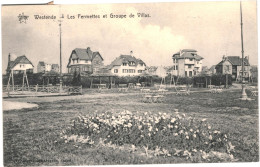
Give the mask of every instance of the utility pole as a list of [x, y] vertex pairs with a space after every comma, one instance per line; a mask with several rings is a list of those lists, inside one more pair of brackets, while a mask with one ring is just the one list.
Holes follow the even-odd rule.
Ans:
[[62, 49], [61, 34], [62, 34], [61, 27], [61, 20], [59, 20], [60, 23], [59, 24], [60, 38], [60, 93], [62, 93]]
[[241, 42], [242, 52], [241, 50], [242, 54], [242, 63], [241, 61], [242, 65], [242, 91], [241, 98], [239, 99], [243, 100], [247, 100], [248, 99], [247, 95], [245, 91], [245, 84], [244, 69], [244, 54], [243, 39], [243, 26], [242, 13], [242, 9], [241, 0], [240, 2], [240, 8], [241, 24]]

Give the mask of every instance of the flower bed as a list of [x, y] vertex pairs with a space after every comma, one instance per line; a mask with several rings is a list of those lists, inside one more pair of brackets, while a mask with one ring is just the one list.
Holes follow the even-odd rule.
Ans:
[[92, 146], [99, 143], [101, 141], [105, 144], [120, 146], [125, 145], [130, 145], [135, 148], [143, 148], [147, 156], [152, 150], [155, 156], [161, 155], [169, 157], [172, 156], [183, 156], [192, 159], [192, 157], [198, 156], [203, 159], [217, 158], [219, 160], [230, 161], [234, 161], [233, 155], [234, 147], [228, 139], [227, 135], [211, 128], [211, 125], [208, 124], [205, 119], [200, 120], [196, 120], [190, 117], [186, 117], [185, 114], [181, 114], [177, 112], [171, 114], [161, 113], [152, 113], [148, 112], [142, 113], [134, 113], [127, 111], [123, 111], [119, 112], [106, 112], [100, 115], [95, 115], [79, 116], [72, 121], [72, 125], [62, 132], [62, 139], [66, 142], [75, 142], [87, 144]]

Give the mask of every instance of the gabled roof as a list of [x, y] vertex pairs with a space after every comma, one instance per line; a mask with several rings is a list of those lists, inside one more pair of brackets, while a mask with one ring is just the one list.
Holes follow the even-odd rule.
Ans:
[[147, 71], [150, 73], [156, 72], [156, 71], [158, 67], [156, 66], [151, 66], [147, 68]]
[[[242, 64], [242, 58], [241, 58], [238, 56], [227, 56], [226, 59], [223, 60], [216, 65], [222, 65], [224, 61], [228, 60], [226, 61], [228, 61], [233, 65], [237, 66], [241, 66]], [[248, 61], [249, 60], [245, 58], [244, 61], [244, 65], [249, 66], [250, 65]]]
[[51, 64], [52, 68], [55, 68], [60, 66], [57, 64], [52, 64], [52, 66]]
[[[229, 56], [227, 57], [233, 65], [242, 65], [242, 58], [241, 58], [238, 56]], [[244, 59], [245, 65], [249, 65], [248, 59]]]
[[103, 59], [99, 52], [92, 52], [90, 48], [88, 47], [87, 49], [77, 48], [75, 48], [72, 52], [73, 54], [73, 52], [76, 54], [71, 57], [73, 59], [88, 60], [92, 61], [93, 59], [96, 55], [100, 55], [100, 56], [102, 59], [103, 61]]
[[167, 69], [168, 73], [169, 72], [175, 69], [175, 67], [173, 66], [168, 66]]
[[217, 65], [212, 65], [209, 70], [212, 71], [214, 71], [216, 66]]
[[139, 64], [146, 64], [140, 59], [138, 59], [133, 56], [129, 55], [121, 55], [118, 57], [113, 61], [112, 62], [111, 64], [107, 66], [110, 70], [111, 69], [115, 66], [120, 66], [124, 63], [130, 64], [128, 63], [133, 62], [136, 64], [133, 66], [137, 66]]
[[91, 61], [92, 59], [93, 53], [90, 49], [90, 48], [85, 49], [79, 48], [77, 48], [72, 51], [75, 51], [75, 55], [73, 55], [72, 59], [89, 60]]
[[45, 66], [45, 63], [43, 61], [39, 61], [38, 65], [39, 64], [41, 66]]
[[17, 57], [14, 61], [10, 61], [9, 65], [9, 69], [11, 69], [17, 65], [18, 64], [30, 64], [34, 67], [30, 60], [24, 55], [22, 56]]
[[202, 71], [206, 71], [209, 70], [207, 66], [202, 66]]
[[173, 54], [172, 58], [179, 59], [189, 58], [193, 59], [193, 58], [197, 60], [200, 60], [204, 58], [198, 55], [196, 50], [192, 49], [184, 49], [180, 51], [174, 54]]
[[99, 52], [93, 52], [92, 61], [98, 54], [100, 56], [103, 61], [103, 58], [100, 54]]

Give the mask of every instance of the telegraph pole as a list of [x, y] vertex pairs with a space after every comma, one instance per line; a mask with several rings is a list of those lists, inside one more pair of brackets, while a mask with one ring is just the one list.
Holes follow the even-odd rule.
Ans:
[[60, 38], [60, 93], [62, 93], [62, 49], [61, 34], [62, 34], [61, 27], [61, 20], [59, 20], [60, 23], [59, 24]]
[[242, 13], [242, 9], [241, 0], [240, 3], [240, 8], [241, 24], [241, 42], [242, 52], [241, 50], [242, 56], [242, 91], [241, 98], [239, 99], [243, 100], [247, 100], [248, 99], [247, 95], [245, 91], [245, 84], [244, 69], [244, 53], [243, 38], [243, 26]]

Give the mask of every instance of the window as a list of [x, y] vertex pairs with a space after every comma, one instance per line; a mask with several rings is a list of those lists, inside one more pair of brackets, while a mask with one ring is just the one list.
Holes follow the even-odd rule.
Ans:
[[191, 68], [193, 66], [189, 65], [188, 64], [188, 68]]
[[143, 66], [143, 63], [140, 63], [140, 66]]
[[135, 70], [133, 69], [129, 69], [129, 73], [135, 73]]
[[185, 71], [185, 75], [187, 78], [188, 73], [187, 75], [187, 71]]
[[138, 73], [142, 73], [144, 71], [142, 70], [138, 70]]
[[176, 70], [178, 70], [178, 65], [176, 65]]
[[130, 64], [131, 65], [135, 65], [135, 62], [131, 61]]
[[123, 66], [127, 66], [127, 63], [123, 63]]
[[118, 73], [118, 69], [114, 69], [114, 73]]
[[194, 60], [190, 58], [189, 61], [193, 61]]
[[192, 71], [189, 71], [189, 77], [192, 77]]
[[199, 64], [199, 61], [197, 61], [197, 64]]
[[128, 73], [128, 69], [123, 69], [122, 72], [124, 73]]
[[173, 70], [175, 70], [175, 66], [173, 66]]

